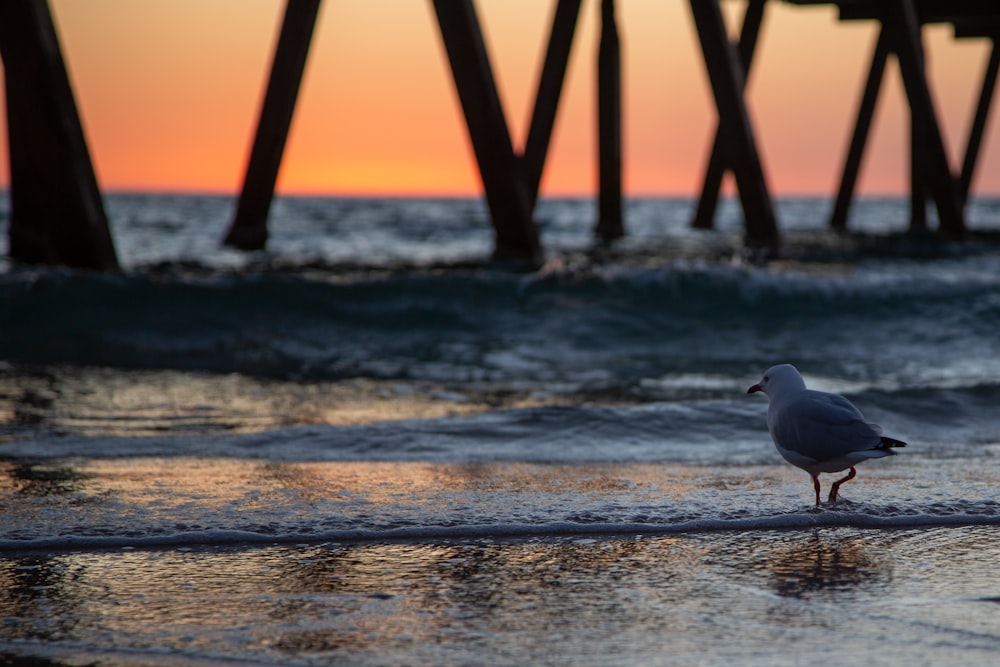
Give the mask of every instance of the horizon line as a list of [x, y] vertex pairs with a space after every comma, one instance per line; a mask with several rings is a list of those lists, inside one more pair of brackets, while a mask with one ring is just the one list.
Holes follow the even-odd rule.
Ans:
[[[482, 192], [454, 191], [388, 191], [382, 192], [322, 190], [287, 190], [275, 189], [274, 198], [384, 199], [460, 199], [469, 200], [486, 198]], [[226, 197], [240, 198], [240, 190], [157, 187], [114, 187], [101, 190], [101, 196], [114, 195], [148, 195]], [[661, 191], [638, 191], [623, 194], [624, 199], [697, 199], [701, 193]], [[569, 191], [539, 194], [538, 200], [596, 199], [599, 193]], [[790, 199], [835, 199], [835, 194], [810, 192], [793, 192], [772, 193], [773, 200]], [[900, 191], [854, 193], [854, 199], [909, 199], [911, 193]], [[1000, 198], [1000, 192], [971, 192], [968, 200]], [[721, 192], [719, 198], [725, 200], [738, 198], [738, 192]], [[2, 185], [0, 189], [0, 195], [10, 198], [10, 185]], [[933, 205], [933, 200], [928, 200], [928, 205]]]

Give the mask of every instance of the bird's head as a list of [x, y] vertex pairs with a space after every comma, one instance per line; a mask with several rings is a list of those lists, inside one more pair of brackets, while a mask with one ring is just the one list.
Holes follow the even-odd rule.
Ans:
[[803, 379], [795, 367], [789, 364], [780, 364], [767, 369], [759, 382], [749, 387], [747, 391], [748, 394], [762, 392], [770, 398], [780, 393], [790, 390], [802, 390], [806, 388]]

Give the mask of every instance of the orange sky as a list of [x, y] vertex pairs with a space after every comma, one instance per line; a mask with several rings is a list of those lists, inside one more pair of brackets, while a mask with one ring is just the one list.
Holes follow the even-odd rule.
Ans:
[[[283, 0], [86, 0], [50, 0], [100, 183], [105, 190], [239, 191], [283, 6]], [[279, 181], [284, 193], [478, 195], [480, 188], [464, 124], [428, 0], [334, 1], [324, 1]], [[751, 112], [770, 185], [776, 194], [829, 194], [834, 192], [876, 33], [873, 24], [838, 22], [833, 9], [796, 7], [770, 2], [748, 92]], [[716, 120], [687, 0], [621, 0], [618, 4], [624, 63], [624, 182], [627, 195], [692, 194], [699, 189], [706, 152]], [[599, 1], [586, 1], [543, 181], [543, 194], [590, 194], [596, 180], [594, 79]], [[516, 146], [522, 144], [552, 3], [535, 0], [481, 0], [477, 2]], [[930, 27], [925, 33], [936, 100], [954, 164], [959, 164], [988, 52], [986, 40], [955, 41], [946, 27]], [[901, 193], [907, 190], [908, 125], [897, 68], [891, 60], [859, 186], [866, 193]], [[980, 193], [1000, 193], [1000, 131], [993, 112], [973, 190]], [[0, 182], [7, 183], [6, 133], [0, 137]], [[728, 16], [737, 17], [744, 3], [726, 3]]]

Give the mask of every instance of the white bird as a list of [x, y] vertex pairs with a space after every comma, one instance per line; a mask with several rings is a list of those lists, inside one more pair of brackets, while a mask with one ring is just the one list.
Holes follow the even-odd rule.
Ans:
[[758, 383], [748, 388], [747, 393], [763, 392], [769, 399], [767, 418], [768, 429], [778, 451], [786, 461], [808, 472], [812, 476], [816, 497], [816, 505], [820, 505], [820, 489], [819, 474], [838, 472], [849, 469], [848, 475], [834, 482], [827, 501], [836, 502], [840, 485], [854, 478], [856, 474], [855, 465], [869, 459], [894, 455], [892, 448], [905, 446], [906, 442], [883, 436], [881, 427], [866, 420], [858, 409], [843, 396], [807, 389], [804, 380], [795, 367], [788, 363], [769, 368]]

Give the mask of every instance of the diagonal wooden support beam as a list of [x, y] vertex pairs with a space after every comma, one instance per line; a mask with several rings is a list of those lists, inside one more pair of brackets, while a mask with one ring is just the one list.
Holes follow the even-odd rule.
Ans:
[[745, 219], [745, 235], [747, 244], [752, 247], [776, 249], [780, 243], [780, 237], [768, 189], [743, 95], [745, 83], [737, 52], [728, 37], [718, 0], [689, 0], [719, 114], [719, 127], [723, 143], [728, 147], [729, 159], [737, 183]]
[[[724, 174], [727, 168], [725, 147], [723, 143], [720, 128], [717, 126], [703, 181], [703, 185], [692, 226], [699, 229], [710, 229], [714, 227], [714, 219]], [[744, 17], [739, 42], [740, 59], [745, 82], [749, 75], [767, 0], [749, 0]]]
[[882, 16], [883, 28], [890, 30], [895, 51], [897, 55], [912, 116], [922, 136], [918, 142], [922, 145], [924, 158], [921, 175], [932, 195], [936, 204], [942, 232], [953, 238], [961, 238], [966, 234], [966, 229], [957, 180], [952, 174], [929, 87], [924, 72], [920, 34], [920, 26], [912, 0], [885, 0], [880, 5]]
[[274, 57], [268, 86], [265, 95], [237, 209], [224, 243], [245, 250], [256, 250], [264, 248], [267, 240], [267, 218], [274, 195], [274, 191], [319, 8], [320, 0], [287, 0], [284, 18]]
[[990, 108], [994, 94], [998, 73], [1000, 69], [1000, 48], [995, 37], [992, 43], [991, 53], [986, 69], [979, 99], [971, 128], [960, 178], [960, 193], [963, 203], [968, 200], [972, 181], [979, 155], [981, 145]]
[[533, 208], [537, 200], [543, 171], [563, 85], [582, 0], [558, 0], [553, 18], [549, 41], [538, 84], [530, 127], [521, 159], [522, 168]]
[[433, 5], [479, 168], [495, 233], [494, 259], [524, 261], [534, 264], [539, 261], [542, 253], [537, 230], [532, 215], [532, 198], [525, 183], [519, 159], [514, 151], [477, 16], [471, 0], [433, 0]]
[[105, 211], [51, 14], [46, 0], [0, 1], [0, 51], [4, 64], [10, 168], [10, 188], [9, 255], [16, 261], [112, 271], [119, 267]]
[[870, 69], [860, 104], [854, 131], [848, 151], [830, 223], [831, 228], [840, 231], [846, 230], [848, 213], [856, 184], [864, 151], [867, 141], [889, 53], [889, 36], [884, 27], [880, 32], [875, 46]]

